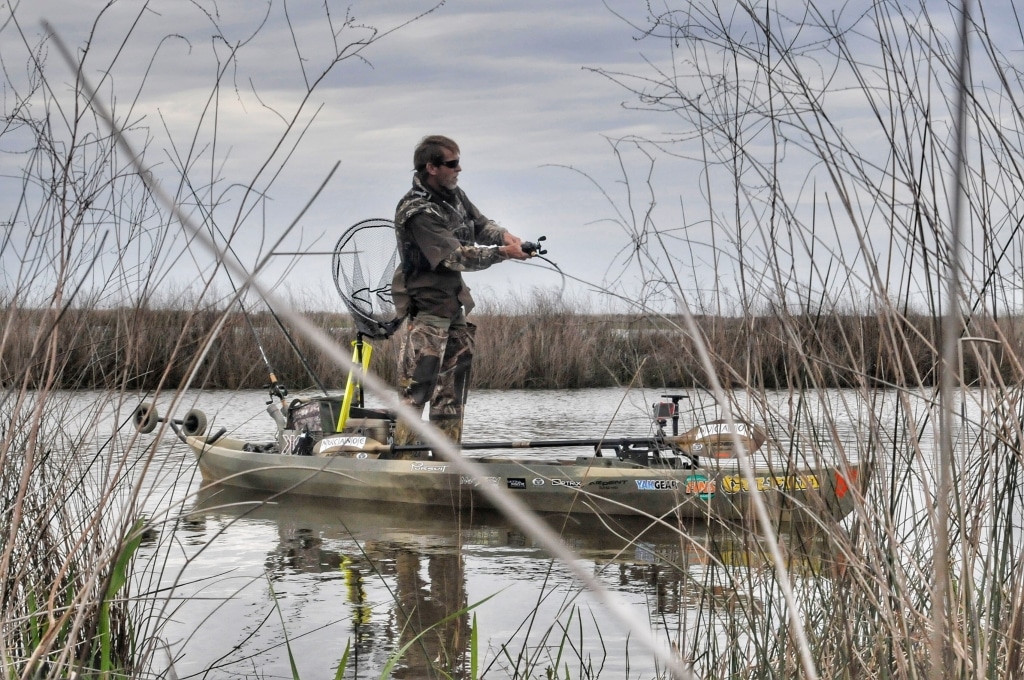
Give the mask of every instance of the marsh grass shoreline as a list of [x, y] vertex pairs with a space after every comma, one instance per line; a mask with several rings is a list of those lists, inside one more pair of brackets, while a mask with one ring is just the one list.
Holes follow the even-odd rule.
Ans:
[[[878, 467], [845, 524], [822, 526], [845, 559], [833, 582], [810, 581], [791, 602], [715, 604], [718, 584], [685, 577], [696, 608], [672, 642], [698, 675], [732, 680], [1018, 678], [1024, 673], [1024, 582], [1020, 572], [1024, 399], [1021, 264], [1022, 74], [1012, 58], [1024, 34], [1011, 20], [994, 33], [962, 7], [878, 2], [862, 13], [809, 2], [798, 23], [775, 8], [696, 1], [649, 10], [643, 37], [666, 45], [674, 68], [640, 73], [594, 70], [625, 89], [634, 105], [669, 115], [669, 137], [610, 139], [622, 186], [597, 189], [623, 242], [599, 289], [649, 310], [668, 300], [691, 300], [696, 316], [605, 315], [550, 293], [479, 311], [474, 386], [503, 390], [616, 386], [713, 387], [718, 407], [742, 389], [760, 416], [806, 457], [848, 450]], [[278, 101], [280, 125], [244, 140], [257, 163], [227, 163], [232, 136], [224, 104], [243, 93], [220, 78], [246, 63], [254, 35], [239, 44], [232, 21], [199, 7], [210, 83], [210, 104], [163, 133], [143, 91], [158, 90], [157, 74], [124, 78], [120, 48], [137, 37], [99, 20], [121, 3], [105, 3], [87, 39], [52, 60], [56, 35], [30, 39], [15, 20], [6, 21], [4, 125], [11, 202], [0, 226], [5, 279], [0, 298], [0, 504], [7, 530], [0, 537], [0, 662], [6, 677], [175, 677], [163, 623], [174, 615], [174, 589], [148, 590], [128, 578], [140, 527], [186, 519], [184, 503], [169, 504], [162, 518], [143, 517], [156, 448], [126, 430], [140, 390], [167, 396], [180, 389], [255, 389], [267, 382], [268, 366], [292, 390], [344, 384], [346, 370], [313, 348], [312, 333], [294, 334], [296, 349], [259, 302], [245, 298], [247, 316], [216, 286], [254, 281], [251, 298], [277, 287], [261, 264], [280, 235], [264, 208], [287, 192], [284, 172], [319, 109], [316, 89], [339, 64], [434, 10], [380, 32], [325, 4], [315, 25], [326, 52], [298, 39], [290, 63], [303, 82], [291, 103], [254, 84], [252, 106]], [[781, 554], [772, 569], [742, 570], [728, 577], [737, 591], [790, 586]], [[354, 335], [345, 314], [320, 312], [315, 301], [292, 305], [345, 348]], [[395, 342], [377, 345], [372, 370], [393, 385]], [[839, 421], [861, 425], [854, 443], [839, 438]], [[681, 176], [704, 187], [688, 197], [675, 193]], [[242, 259], [233, 249], [243, 241], [267, 247]], [[72, 408], [68, 390], [99, 389]], [[653, 181], [669, 158], [670, 186]], [[118, 114], [107, 119], [97, 111], [105, 99]], [[966, 20], [954, 35], [947, 10]], [[130, 23], [167, 20], [156, 10]], [[99, 94], [87, 82], [98, 73], [105, 84]], [[150, 65], [168, 58], [154, 44]], [[855, 99], [866, 115], [848, 118]], [[767, 393], [787, 390], [773, 408]], [[775, 540], [767, 521], [755, 532]], [[830, 387], [854, 387], [835, 399]], [[223, 44], [239, 45], [224, 62]]]
[[[267, 384], [268, 367], [260, 357], [265, 355], [278, 378], [294, 388], [343, 385], [347, 374], [269, 312], [134, 308], [105, 310], [66, 310], [55, 326], [46, 311], [7, 309], [0, 313], [0, 322], [7, 330], [0, 380], [7, 386], [36, 388], [47, 378], [38, 352], [51, 332], [56, 336], [58, 370], [54, 387], [61, 389], [177, 389], [195, 375], [190, 386], [212, 389], [257, 389]], [[520, 301], [519, 308], [474, 314], [471, 319], [478, 326], [472, 386], [487, 389], [569, 389], [636, 385], [671, 388], [706, 387], [705, 373], [681, 317], [585, 313], [537, 292], [534, 300]], [[694, 318], [725, 386], [753, 386], [765, 389], [855, 387], [912, 384], [935, 385], [940, 319], [925, 315], [808, 313], [746, 317], [700, 316]], [[987, 340], [985, 351], [965, 351], [961, 357], [964, 383], [976, 383], [983, 372], [1011, 381], [1015, 370], [1012, 357], [1024, 354], [1024, 339], [1019, 318], [964, 327], [961, 337]], [[346, 347], [356, 339], [351, 319], [343, 312], [306, 312], [306, 316]], [[394, 337], [384, 341], [365, 340], [374, 346], [373, 370], [392, 383], [399, 342]], [[198, 357], [208, 343], [211, 351]]]

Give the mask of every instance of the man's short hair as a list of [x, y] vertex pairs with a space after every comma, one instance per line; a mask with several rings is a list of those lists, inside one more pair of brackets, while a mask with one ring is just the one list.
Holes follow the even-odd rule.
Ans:
[[428, 163], [436, 165], [440, 165], [444, 160], [444, 149], [455, 155], [460, 154], [460, 150], [456, 142], [446, 136], [438, 135], [430, 135], [420, 140], [414, 152], [414, 170], [421, 175], [426, 174], [426, 167]]

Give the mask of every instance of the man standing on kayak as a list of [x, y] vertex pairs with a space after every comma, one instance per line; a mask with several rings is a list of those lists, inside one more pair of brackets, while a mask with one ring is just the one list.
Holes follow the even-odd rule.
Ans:
[[[478, 271], [508, 259], [526, 260], [529, 256], [521, 249], [521, 240], [480, 213], [457, 184], [461, 170], [459, 145], [447, 137], [436, 135], [423, 138], [414, 151], [415, 174], [411, 190], [401, 199], [396, 210], [395, 228], [401, 262], [394, 275], [392, 292], [398, 318], [406, 317], [401, 334], [398, 373], [400, 398], [419, 412], [430, 401], [429, 420], [455, 442], [460, 442], [473, 353], [475, 326], [465, 318], [475, 304], [461, 274], [465, 271]], [[399, 418], [394, 439], [396, 445], [413, 443], [416, 434]]]

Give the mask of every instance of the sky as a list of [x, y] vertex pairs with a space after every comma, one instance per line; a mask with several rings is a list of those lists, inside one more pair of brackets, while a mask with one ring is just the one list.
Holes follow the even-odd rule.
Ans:
[[[727, 308], [741, 286], [763, 287], [767, 296], [790, 283], [760, 277], [759, 269], [775, 267], [806, 288], [867, 289], [874, 259], [899, 265], [899, 246], [888, 243], [891, 226], [870, 211], [839, 217], [807, 238], [761, 224], [770, 209], [763, 197], [741, 196], [756, 207], [737, 208], [736, 190], [718, 174], [731, 154], [690, 116], [679, 115], [670, 99], [641, 102], [606, 73], [644, 77], [669, 73], [685, 84], [702, 53], [685, 49], [685, 38], [666, 40], [663, 27], [650, 30], [650, 4], [641, 1], [601, 0], [357, 0], [346, 4], [269, 0], [115, 0], [106, 6], [91, 0], [27, 0], [3, 5], [0, 52], [7, 81], [3, 103], [8, 115], [31, 85], [30, 48], [40, 59], [50, 91], [32, 98], [36, 120], [46, 111], [65, 146], [71, 137], [59, 124], [73, 114], [70, 70], [51, 43], [39, 49], [44, 19], [83, 60], [83, 72], [127, 131], [143, 163], [191, 216], [224, 241], [250, 269], [294, 223], [279, 251], [328, 252], [347, 227], [366, 218], [390, 218], [410, 183], [412, 149], [424, 134], [447, 134], [462, 146], [461, 186], [483, 213], [527, 241], [545, 235], [551, 263], [504, 263], [466, 276], [479, 303], [500, 306], [506, 299], [529, 300], [536, 287], [600, 309], [622, 308], [624, 298], [674, 302], [661, 282], [672, 279], [688, 301], [714, 299]], [[118, 188], [89, 235], [80, 236], [82, 252], [101, 251], [90, 263], [93, 286], [115, 280], [175, 293], [211, 276], [213, 257], [177, 224], [166, 235], [151, 225], [170, 223], [166, 210], [147, 202], [133, 189]], [[809, 54], [816, 41], [803, 3], [780, 0], [771, 7], [791, 19], [779, 24], [809, 51], [798, 69], [834, 89], [829, 111], [845, 139], [864, 146], [863, 158], [880, 167], [893, 162], [853, 72], [832, 68], [822, 53]], [[820, 193], [831, 177], [806, 150], [814, 139], [798, 133], [782, 140], [757, 130], [759, 122], [723, 110], [721, 121], [736, 120], [752, 129], [742, 151], [771, 165], [778, 185], [786, 188], [803, 220], [828, 206]], [[0, 137], [0, 188], [12, 235], [3, 254], [5, 281], [46, 279], [29, 246], [14, 247], [39, 235], [13, 199], [33, 138], [27, 127], [9, 126]], [[285, 295], [334, 303], [329, 256], [313, 254], [301, 257], [274, 256], [260, 280]], [[935, 29], [952, 34], [956, 26], [945, 3], [929, 3]], [[715, 2], [671, 3], [696, 22], [714, 23], [706, 12]], [[871, 3], [846, 3], [839, 19], [854, 26]], [[949, 136], [949, 113], [938, 106], [937, 134]], [[1019, 32], [1008, 31], [1009, 55], [1019, 54]], [[641, 268], [635, 253], [652, 246], [656, 254]], [[83, 174], [99, 160], [86, 154], [79, 169]], [[234, 283], [218, 275], [219, 292], [229, 293]], [[1007, 12], [1005, 3], [993, 3], [988, 12]], [[893, 287], [928, 286], [900, 279]], [[742, 171], [756, 176], [764, 167], [746, 166]], [[658, 224], [657, 239], [642, 226]], [[133, 263], [126, 274], [111, 265]], [[631, 81], [654, 93], [651, 82]], [[727, 15], [733, 3], [716, 3]], [[740, 277], [735, 262], [749, 266]]]
[[[116, 1], [95, 23], [99, 4], [86, 0], [34, 0], [18, 4], [14, 15], [28, 45], [41, 39], [46, 19], [65, 43], [80, 51], [93, 33], [84, 72], [138, 133], [129, 137], [147, 148], [144, 162], [174, 190], [173, 179], [196, 136], [190, 170], [195, 187], [214, 184], [222, 230], [236, 220], [242, 185], [266, 186], [268, 173], [284, 167], [268, 191], [268, 202], [247, 216], [234, 245], [244, 263], [254, 265], [258, 248], [290, 225], [337, 163], [338, 168], [280, 250], [330, 250], [345, 228], [365, 218], [393, 218], [396, 202], [410, 187], [413, 148], [423, 135], [439, 133], [453, 137], [463, 149], [461, 185], [483, 213], [527, 241], [546, 235], [550, 260], [592, 286], [561, 278], [548, 267], [507, 264], [466, 276], [478, 298], [499, 301], [510, 293], [524, 298], [534, 286], [594, 291], [609, 275], [605, 272], [628, 239], [613, 223], [602, 195], [581, 172], [614, 188], [617, 170], [608, 139], [651, 131], [653, 123], [621, 106], [627, 98], [621, 88], [587, 67], [629, 68], [644, 62], [636, 31], [603, 5], [588, 0], [556, 3], [452, 0], [443, 4], [413, 0], [374, 1], [330, 6], [335, 30], [351, 15], [351, 25], [338, 30], [340, 46], [371, 36], [365, 25], [377, 28], [377, 41], [331, 67], [299, 113], [296, 129], [284, 139], [289, 156], [279, 151], [261, 178], [255, 172], [272, 153], [311, 82], [328, 69], [334, 45], [323, 2], [204, 2]], [[310, 256], [294, 264], [283, 289], [325, 288], [333, 300], [329, 257]], [[23, 72], [26, 49], [9, 23], [2, 34], [5, 69]], [[45, 56], [48, 79], [67, 84], [72, 73], [51, 47]], [[204, 270], [202, 254], [195, 245], [174, 267], [191, 278]], [[224, 66], [216, 125], [208, 106], [218, 66]], [[229, 59], [231, 44], [240, 44], [234, 62]], [[302, 73], [292, 35], [302, 50]]]

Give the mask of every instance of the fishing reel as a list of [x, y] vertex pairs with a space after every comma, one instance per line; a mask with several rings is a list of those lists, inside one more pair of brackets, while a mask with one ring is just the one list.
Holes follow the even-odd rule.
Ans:
[[546, 240], [546, 236], [541, 236], [537, 238], [537, 242], [531, 242], [525, 241], [521, 243], [521, 247], [522, 251], [531, 257], [547, 254], [547, 250], [543, 248], [541, 242]]
[[270, 399], [265, 404], [271, 404], [275, 401], [273, 400], [282, 401], [288, 396], [288, 389], [282, 384], [277, 381], [272, 374], [270, 383], [262, 387], [268, 390]]

